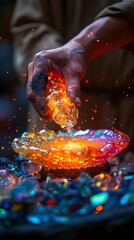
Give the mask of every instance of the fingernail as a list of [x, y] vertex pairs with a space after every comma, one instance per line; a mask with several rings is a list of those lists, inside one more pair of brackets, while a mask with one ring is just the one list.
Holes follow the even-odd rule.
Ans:
[[80, 106], [81, 104], [81, 99], [78, 97], [76, 97], [75, 100]]

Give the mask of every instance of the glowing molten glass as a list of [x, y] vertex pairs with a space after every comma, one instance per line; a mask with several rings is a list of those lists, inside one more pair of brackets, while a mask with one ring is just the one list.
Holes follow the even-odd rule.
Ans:
[[104, 129], [96, 130], [92, 130], [88, 129], [84, 131], [79, 131], [63, 132], [61, 131], [56, 134], [54, 131], [47, 130], [43, 130], [37, 133], [33, 133], [27, 132], [23, 133], [20, 138], [15, 138], [12, 144], [13, 149], [18, 153], [23, 156], [34, 162], [43, 166], [47, 169], [73, 169], [88, 168], [93, 166], [97, 166], [105, 162], [109, 159], [113, 157], [121, 151], [128, 145], [130, 140], [128, 136], [123, 133], [116, 130], [115, 131]]
[[48, 80], [46, 91], [47, 96], [46, 99], [46, 103], [48, 107], [46, 114], [46, 115], [50, 115], [55, 122], [63, 128], [65, 128], [68, 130], [72, 129], [77, 123], [78, 117], [78, 110], [74, 104], [75, 103], [72, 103], [70, 99], [67, 95], [66, 93], [66, 89], [64, 79], [61, 78], [61, 77], [53, 75], [53, 73], [50, 73]]

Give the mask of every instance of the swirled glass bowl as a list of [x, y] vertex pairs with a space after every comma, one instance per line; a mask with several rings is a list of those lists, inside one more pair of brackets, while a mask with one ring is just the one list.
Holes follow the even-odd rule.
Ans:
[[84, 131], [80, 130], [79, 131], [73, 130], [69, 132], [60, 131], [56, 133], [50, 130], [42, 130], [36, 133], [28, 132], [23, 133], [20, 138], [15, 138], [12, 143], [12, 147], [14, 151], [23, 156], [34, 162], [43, 166], [47, 169], [73, 169], [88, 168], [93, 166], [97, 166], [104, 163], [108, 160], [113, 157], [126, 148], [130, 141], [129, 137], [125, 134], [117, 130], [100, 129], [96, 130], [88, 129]]

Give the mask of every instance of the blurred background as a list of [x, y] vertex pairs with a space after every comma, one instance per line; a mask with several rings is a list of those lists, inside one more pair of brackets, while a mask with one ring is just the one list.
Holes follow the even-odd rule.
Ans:
[[25, 89], [21, 85], [20, 80], [19, 82], [19, 77], [15, 71], [13, 63], [13, 42], [12, 35], [10, 31], [10, 23], [15, 3], [15, 0], [0, 0], [0, 157], [14, 158], [15, 154], [11, 146], [11, 144], [14, 138], [20, 136], [26, 129], [28, 119], [27, 116], [28, 106], [28, 102]]

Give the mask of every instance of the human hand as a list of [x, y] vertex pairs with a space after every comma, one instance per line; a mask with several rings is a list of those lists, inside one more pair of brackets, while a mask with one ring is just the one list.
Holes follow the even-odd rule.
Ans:
[[27, 95], [33, 106], [40, 116], [44, 117], [47, 122], [52, 120], [50, 112], [48, 110], [46, 103], [46, 88], [48, 77], [51, 72], [57, 76], [61, 76], [65, 81], [67, 94], [70, 98], [73, 103], [77, 106], [81, 106], [81, 102], [80, 98], [81, 96], [80, 81], [84, 77], [86, 70], [86, 66], [87, 64], [84, 50], [80, 44], [72, 40], [63, 46], [53, 50], [41, 51], [35, 55], [33, 61], [29, 64], [28, 69]]

